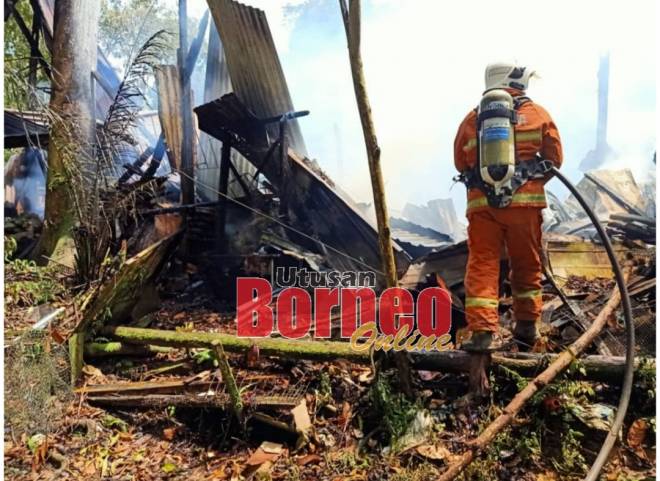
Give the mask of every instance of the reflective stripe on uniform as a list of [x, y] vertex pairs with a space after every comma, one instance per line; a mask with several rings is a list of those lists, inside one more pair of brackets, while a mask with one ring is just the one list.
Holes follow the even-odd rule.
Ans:
[[[510, 206], [519, 206], [543, 204], [546, 202], [545, 193], [538, 194], [528, 193], [517, 193], [513, 195]], [[467, 204], [467, 208], [468, 210], [480, 207], [484, 207], [488, 205], [487, 197], [483, 196], [470, 200]]]
[[483, 307], [497, 309], [498, 305], [498, 299], [487, 298], [481, 297], [466, 297], [465, 308], [476, 307]]
[[536, 289], [534, 290], [515, 292], [513, 295], [514, 298], [519, 299], [534, 299], [541, 296], [542, 294], [542, 290], [540, 289]]
[[513, 195], [511, 205], [537, 204], [546, 202], [545, 194], [543, 193], [538, 194], [530, 193], [517, 193]]
[[469, 210], [474, 208], [487, 206], [488, 204], [487, 198], [484, 196], [485, 197], [481, 197], [470, 200], [467, 204], [467, 209]]
[[477, 141], [476, 137], [472, 138], [471, 138], [464, 144], [463, 149], [464, 152], [467, 152], [473, 148], [476, 147]]
[[542, 137], [542, 133], [541, 130], [533, 130], [531, 131], [515, 132], [515, 140], [520, 142], [533, 141], [541, 141]]

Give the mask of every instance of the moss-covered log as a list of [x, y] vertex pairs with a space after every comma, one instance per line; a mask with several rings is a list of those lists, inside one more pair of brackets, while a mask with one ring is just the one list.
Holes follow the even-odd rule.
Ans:
[[243, 352], [254, 345], [258, 346], [261, 355], [325, 361], [343, 358], [359, 363], [370, 363], [368, 352], [359, 352], [352, 350], [350, 344], [346, 342], [318, 341], [306, 341], [284, 339], [260, 338], [240, 338], [230, 334], [202, 332], [184, 332], [126, 327], [109, 327], [102, 331], [106, 336], [111, 336], [120, 341], [133, 344], [148, 344], [173, 347], [190, 348], [200, 347], [214, 349], [217, 341], [221, 343], [226, 352]]
[[[185, 348], [202, 347], [214, 349], [214, 341], [220, 341], [227, 352], [244, 352], [253, 345], [258, 346], [261, 355], [298, 359], [329, 361], [343, 358], [359, 364], [370, 364], [369, 352], [354, 351], [348, 342], [326, 341], [307, 341], [276, 338], [257, 339], [239, 338], [230, 334], [197, 332], [184, 332], [126, 327], [109, 327], [104, 330], [104, 334], [128, 344], [142, 344]], [[469, 365], [469, 353], [457, 351], [441, 351], [430, 353], [411, 353], [415, 369], [434, 370], [457, 373], [467, 372]], [[492, 357], [492, 365], [505, 367], [526, 376], [533, 376], [555, 359], [557, 355], [553, 354], [520, 353], [515, 354], [496, 353]], [[589, 380], [612, 382], [620, 381], [624, 368], [624, 357], [586, 356], [579, 361], [586, 375], [574, 373]], [[643, 362], [651, 368], [655, 368], [655, 359], [636, 359], [637, 366]]]

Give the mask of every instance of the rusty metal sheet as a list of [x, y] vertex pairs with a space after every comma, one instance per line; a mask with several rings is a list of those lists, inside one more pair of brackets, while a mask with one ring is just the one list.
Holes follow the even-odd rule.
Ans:
[[[207, 0], [208, 4], [222, 41], [233, 90], [241, 101], [259, 118], [267, 118], [294, 110], [293, 104], [265, 14], [262, 10], [248, 6], [232, 0]], [[294, 150], [306, 156], [307, 154], [299, 124], [294, 120], [289, 123], [290, 145]], [[268, 127], [270, 138], [276, 138], [278, 130], [277, 125]]]
[[181, 94], [181, 88], [178, 68], [173, 65], [162, 65], [154, 70], [155, 77], [158, 95], [158, 110], [160, 122], [164, 133], [167, 146], [168, 157], [171, 163], [176, 169], [180, 168], [181, 155], [182, 135]]
[[[215, 100], [232, 91], [232, 87], [224, 51], [216, 26], [212, 21], [210, 25], [204, 94], [204, 103]], [[218, 199], [217, 191], [219, 184], [222, 142], [203, 132], [199, 136], [199, 168], [196, 172], [196, 177], [198, 181], [197, 191], [203, 199], [213, 201]], [[238, 173], [245, 179], [251, 178], [256, 170], [238, 151], [232, 149], [231, 160]], [[234, 173], [230, 171], [228, 188], [227, 192], [229, 196], [236, 198], [244, 195], [243, 190], [234, 177]]]

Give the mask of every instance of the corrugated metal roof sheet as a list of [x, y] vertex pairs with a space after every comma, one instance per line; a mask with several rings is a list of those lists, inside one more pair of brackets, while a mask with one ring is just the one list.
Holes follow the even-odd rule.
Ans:
[[[294, 110], [293, 104], [265, 14], [262, 10], [248, 6], [232, 0], [207, 0], [222, 41], [233, 89], [240, 100], [259, 118], [267, 118]], [[297, 152], [303, 155], [307, 155], [301, 131], [296, 120], [289, 122], [290, 146]], [[277, 124], [268, 127], [270, 138], [276, 138], [278, 134]]]
[[[222, 142], [202, 132], [199, 139], [197, 168], [195, 175], [199, 182], [197, 186], [197, 193], [206, 200], [218, 200], [217, 190], [219, 184]], [[219, 35], [215, 24], [211, 22], [209, 30], [209, 36], [204, 95], [204, 102], [207, 103], [219, 98], [228, 93], [232, 92], [232, 87], [226, 60]], [[252, 177], [256, 170], [238, 151], [232, 149], [231, 160], [234, 166], [243, 179], [248, 179]], [[244, 195], [244, 191], [234, 177], [234, 173], [230, 171], [229, 176], [228, 194], [233, 197], [240, 197]]]
[[32, 145], [45, 146], [48, 141], [48, 120], [37, 112], [21, 112], [10, 110], [5, 110], [4, 115], [4, 148], [26, 147]]

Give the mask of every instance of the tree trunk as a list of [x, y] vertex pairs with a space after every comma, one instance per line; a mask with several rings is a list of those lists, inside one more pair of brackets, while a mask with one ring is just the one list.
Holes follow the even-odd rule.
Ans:
[[[366, 147], [376, 216], [382, 269], [386, 278], [387, 287], [398, 287], [398, 279], [395, 260], [393, 251], [384, 184], [380, 160], [380, 150], [371, 113], [371, 109], [366, 88], [366, 82], [360, 49], [361, 27], [361, 8], [359, 0], [350, 0], [350, 8], [347, 8], [345, 0], [340, 0], [340, 6], [346, 33], [354, 88]], [[412, 397], [413, 391], [410, 363], [404, 351], [393, 353], [394, 360], [399, 372], [399, 380], [402, 390], [408, 397]]]
[[54, 8], [54, 33], [52, 55], [52, 88], [50, 107], [52, 114], [48, 155], [48, 168], [44, 230], [33, 254], [35, 260], [42, 263], [44, 255], [69, 265], [73, 265], [73, 243], [70, 231], [75, 221], [71, 173], [80, 157], [91, 156], [95, 135], [95, 113], [92, 83], [92, 72], [96, 67], [98, 21], [100, 0], [56, 0]]

